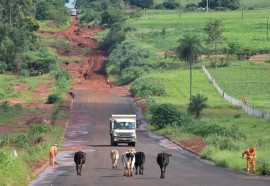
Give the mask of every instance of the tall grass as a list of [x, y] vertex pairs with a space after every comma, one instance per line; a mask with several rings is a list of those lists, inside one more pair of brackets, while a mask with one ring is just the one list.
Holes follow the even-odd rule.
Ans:
[[[31, 164], [32, 164], [39, 160], [48, 160], [48, 150], [52, 144], [57, 143], [61, 144], [62, 140], [63, 132], [64, 132], [63, 128], [55, 125], [53, 126], [49, 126], [46, 124], [35, 125], [35, 124], [30, 127], [30, 129], [28, 133], [7, 136], [2, 136], [0, 139], [1, 150], [0, 151], [0, 174], [1, 178], [0, 181], [0, 185], [15, 185], [13, 186], [22, 185], [27, 185], [27, 183], [32, 176], [31, 171]], [[17, 149], [18, 158], [14, 157], [13, 153], [13, 149]], [[41, 143], [36, 143], [37, 139], [43, 137], [44, 141], [39, 142]]]

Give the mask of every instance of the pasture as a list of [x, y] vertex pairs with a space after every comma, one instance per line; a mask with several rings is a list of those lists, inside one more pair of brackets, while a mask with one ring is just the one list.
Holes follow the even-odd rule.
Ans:
[[[244, 16], [242, 21], [241, 11], [212, 12], [208, 13], [204, 12], [199, 13], [195, 12], [185, 13], [178, 14], [178, 11], [167, 11], [161, 10], [153, 11], [144, 11], [142, 18], [136, 18], [132, 23], [136, 30], [129, 34], [129, 37], [139, 41], [141, 46], [145, 47], [154, 53], [172, 50], [179, 45], [178, 41], [185, 33], [194, 33], [199, 34], [203, 40], [206, 36], [203, 29], [208, 20], [217, 18], [223, 21], [224, 29], [223, 36], [227, 37], [226, 42], [237, 42], [240, 46], [252, 49], [259, 53], [268, 53], [270, 50], [269, 40], [267, 40], [266, 23], [269, 12], [269, 10], [244, 10]], [[210, 82], [199, 66], [195, 65], [193, 69], [193, 95], [199, 93], [207, 97], [209, 107], [203, 111], [201, 119], [199, 121], [203, 127], [215, 125], [225, 128], [245, 137], [237, 140], [219, 136], [213, 133], [201, 138], [208, 144], [208, 148], [202, 153], [202, 157], [213, 160], [218, 165], [228, 167], [235, 170], [242, 170], [244, 166], [242, 160], [238, 159], [242, 151], [253, 145], [257, 147], [259, 155], [257, 160], [265, 162], [266, 167], [269, 167], [270, 161], [262, 157], [261, 154], [270, 154], [269, 148], [270, 140], [269, 136], [270, 128], [270, 121], [261, 118], [249, 116], [239, 108], [234, 106], [222, 98]], [[234, 97], [241, 100], [243, 96], [248, 96], [248, 102], [250, 106], [256, 106], [261, 109], [269, 111], [270, 95], [269, 83], [270, 73], [269, 64], [265, 63], [259, 64], [248, 61], [231, 61], [232, 66], [213, 68], [208, 67], [210, 72], [225, 92]], [[152, 96], [148, 97], [148, 102], [160, 104], [165, 103], [172, 103], [178, 106], [180, 110], [186, 112], [187, 106], [189, 102], [189, 71], [188, 66], [181, 66], [180, 68], [172, 70], [157, 70], [145, 76], [159, 79], [159, 83], [166, 89], [166, 95], [162, 96]], [[182, 127], [169, 126], [162, 129], [158, 129], [148, 126], [150, 130], [155, 130], [157, 133], [168, 136], [175, 141], [192, 137], [193, 133]], [[169, 63], [180, 63], [175, 59], [166, 59], [159, 57], [156, 62], [161, 61], [165, 61]], [[259, 163], [258, 168], [259, 172], [262, 172], [263, 168]], [[150, 118], [147, 114], [145, 118]]]
[[206, 35], [203, 30], [208, 20], [217, 19], [217, 18], [222, 21], [224, 28], [223, 36], [226, 37], [226, 42], [238, 42], [240, 46], [248, 48], [255, 49], [260, 52], [265, 51], [270, 51], [270, 34], [267, 42], [267, 19], [270, 14], [270, 10], [244, 10], [244, 15], [242, 20], [242, 11], [231, 11], [217, 12], [213, 11], [208, 13], [204, 12], [192, 12], [179, 14], [176, 10], [171, 11], [165, 10], [148, 10], [143, 12], [143, 16], [132, 21], [132, 25], [137, 29], [131, 35], [140, 41], [143, 46], [155, 51], [165, 51], [174, 49], [179, 44], [178, 41], [185, 33], [195, 33], [201, 36], [202, 40]]

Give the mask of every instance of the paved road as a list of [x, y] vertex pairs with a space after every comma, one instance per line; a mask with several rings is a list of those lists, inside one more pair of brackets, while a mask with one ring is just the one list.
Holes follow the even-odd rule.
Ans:
[[[140, 116], [140, 112], [134, 101], [129, 95], [127, 89], [116, 87], [104, 87], [100, 89], [96, 87], [83, 88], [81, 87], [74, 87], [75, 97], [70, 114], [69, 124], [66, 130], [65, 141], [63, 148], [65, 150], [59, 153], [56, 159], [60, 166], [54, 168], [49, 167], [35, 180], [30, 183], [30, 186], [45, 186], [49, 185], [74, 186], [80, 186], [115, 185], [119, 186], [123, 185], [139, 185], [156, 186], [160, 185], [181, 186], [239, 186], [270, 185], [270, 180], [266, 177], [252, 176], [241, 173], [230, 171], [224, 168], [214, 166], [211, 162], [203, 161], [196, 156], [182, 149], [164, 138], [155, 135], [145, 130], [142, 122], [138, 130], [138, 141], [136, 147], [137, 150], [145, 152], [146, 156], [144, 175], [136, 175], [128, 178], [123, 176], [123, 167], [120, 161], [118, 163], [119, 170], [112, 170], [109, 154], [111, 148], [109, 139], [109, 118], [111, 114], [136, 114]], [[156, 161], [156, 154], [165, 151], [173, 154], [168, 165], [165, 179], [160, 179], [160, 171]], [[86, 163], [83, 167], [82, 176], [77, 176], [73, 159], [74, 151], [81, 150], [85, 151], [87, 155], [87, 159]], [[124, 144], [116, 147], [121, 154], [129, 148]]]

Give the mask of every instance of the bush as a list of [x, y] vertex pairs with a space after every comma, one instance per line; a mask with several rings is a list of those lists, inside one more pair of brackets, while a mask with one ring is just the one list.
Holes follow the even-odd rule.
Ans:
[[28, 135], [29, 134], [21, 134], [17, 136], [16, 137], [14, 143], [15, 147], [20, 148], [25, 148], [29, 146]]
[[7, 101], [5, 101], [1, 103], [0, 106], [0, 111], [3, 112], [8, 112], [10, 108], [10, 103]]
[[178, 111], [178, 110], [175, 105], [169, 104], [160, 104], [162, 105], [153, 106], [150, 108], [150, 112], [152, 116], [151, 120], [151, 124], [152, 124], [158, 127], [158, 128], [162, 128], [168, 125], [172, 124], [183, 125], [188, 123], [191, 122], [191, 118], [185, 113]]
[[149, 57], [149, 51], [145, 49], [140, 47], [135, 41], [127, 40], [117, 45], [117, 46], [112, 52], [109, 57], [107, 67], [113, 65], [117, 67], [115, 72], [112, 73], [118, 74], [120, 75], [123, 70], [127, 68], [132, 66], [136, 66], [140, 65], [141, 60], [142, 60]]
[[50, 125], [46, 124], [40, 124], [38, 125], [34, 124], [30, 126], [29, 133], [31, 134], [35, 134], [48, 133], [46, 132], [52, 131], [52, 127]]
[[147, 94], [150, 95], [158, 96], [166, 94], [165, 93], [165, 89], [160, 85], [158, 80], [154, 78], [138, 78], [132, 83], [130, 89], [131, 93], [135, 96], [140, 96], [142, 97], [145, 93], [147, 90]]
[[144, 74], [145, 72], [143, 67], [133, 67], [135, 66], [127, 68], [126, 69], [122, 71], [122, 74], [120, 80], [120, 84], [128, 84], [135, 80], [136, 79]]
[[188, 128], [186, 128], [186, 130], [194, 134], [199, 136], [206, 137], [212, 134], [214, 134], [218, 136], [222, 136], [229, 137], [233, 138], [235, 140], [246, 139], [246, 135], [240, 132], [236, 126], [233, 126], [229, 129], [226, 128], [218, 125], [210, 125], [202, 124], [200, 125], [192, 126]]
[[62, 99], [60, 95], [56, 93], [52, 93], [54, 94], [50, 94], [47, 99], [47, 102], [45, 103], [50, 104], [58, 103], [62, 101]]
[[44, 74], [48, 73], [52, 70], [56, 68], [56, 57], [49, 53], [49, 52], [47, 48], [42, 48], [37, 52], [29, 52], [25, 53], [21, 56], [23, 61], [21, 66], [19, 70], [19, 74], [21, 75], [28, 76], [35, 76]]

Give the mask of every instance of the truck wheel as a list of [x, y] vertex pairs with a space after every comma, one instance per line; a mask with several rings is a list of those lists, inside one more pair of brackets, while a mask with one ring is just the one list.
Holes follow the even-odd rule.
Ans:
[[133, 144], [132, 142], [132, 146], [135, 147], [135, 143], [136, 145], [135, 141]]
[[115, 143], [112, 139], [111, 142], [111, 146], [116, 146], [118, 144], [116, 143]]

